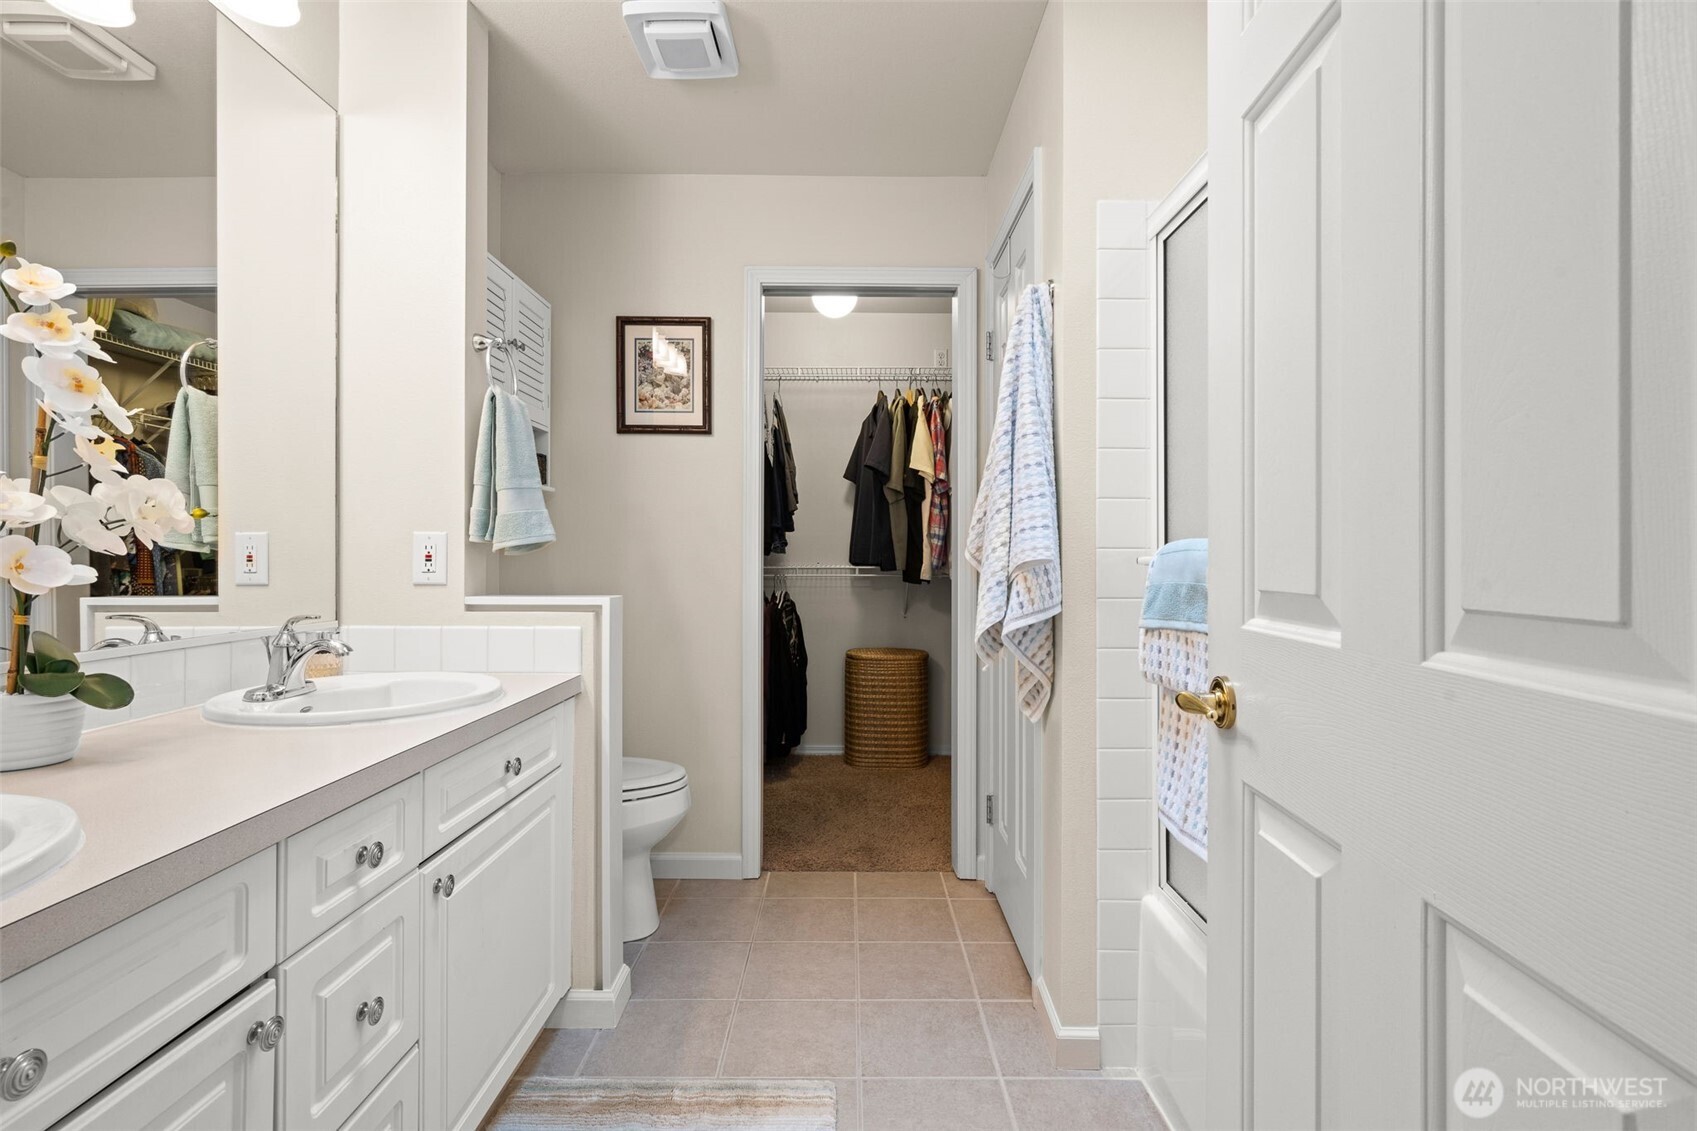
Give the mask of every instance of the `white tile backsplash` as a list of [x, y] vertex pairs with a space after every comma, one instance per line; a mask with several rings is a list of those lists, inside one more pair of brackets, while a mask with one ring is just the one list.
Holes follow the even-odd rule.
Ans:
[[1099, 599], [1141, 599], [1144, 594], [1148, 566], [1137, 561], [1139, 556], [1148, 556], [1152, 551], [1147, 548], [1131, 549], [1099, 549], [1097, 553], [1097, 595]]
[[1098, 898], [1110, 900], [1139, 900], [1147, 894], [1153, 853], [1149, 850], [1102, 849], [1098, 853]]
[[1102, 749], [1135, 749], [1146, 746], [1150, 742], [1154, 701], [1148, 698], [1138, 699], [1119, 699], [1101, 698], [1097, 700], [1098, 744]]
[[540, 626], [535, 629], [535, 672], [550, 672], [575, 673], [582, 671], [582, 630], [574, 626]]
[[1097, 499], [1097, 548], [1136, 549], [1147, 545], [1150, 539], [1149, 528], [1153, 523], [1153, 502], [1148, 499]]
[[444, 626], [442, 630], [442, 671], [488, 671], [488, 632], [485, 626]]
[[1150, 300], [1138, 298], [1100, 298], [1097, 303], [1097, 344], [1099, 349], [1132, 348], [1147, 348], [1151, 347]]
[[159, 652], [143, 652], [131, 657], [131, 682], [136, 697], [131, 705], [131, 719], [139, 719], [185, 707], [185, 649]]
[[393, 653], [396, 670], [419, 671], [442, 671], [442, 638], [443, 628], [439, 626], [398, 626], [393, 629]]
[[343, 641], [352, 650], [345, 663], [345, 671], [351, 673], [396, 671], [395, 629], [387, 626], [344, 626], [340, 634]]
[[1098, 800], [1099, 844], [1101, 848], [1113, 850], [1147, 850], [1153, 846], [1154, 812], [1151, 800]]
[[1103, 398], [1098, 400], [1098, 447], [1152, 449], [1154, 436], [1153, 423], [1153, 400]]
[[[184, 706], [197, 705], [232, 688], [235, 643], [210, 642], [204, 646], [184, 651]], [[251, 646], [257, 649], [258, 645], [254, 642]]]
[[1155, 467], [1154, 452], [1150, 449], [1105, 449], [1098, 452], [1098, 499], [1111, 499], [1152, 501], [1154, 497]]
[[535, 630], [529, 626], [493, 626], [488, 629], [488, 663], [490, 671], [528, 672], [534, 670], [535, 660]]

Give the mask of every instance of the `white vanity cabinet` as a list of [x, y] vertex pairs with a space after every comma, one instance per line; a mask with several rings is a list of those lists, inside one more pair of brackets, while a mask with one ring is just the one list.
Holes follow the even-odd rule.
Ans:
[[231, 1131], [437, 1131], [478, 1126], [569, 984], [572, 732], [569, 700], [426, 768], [0, 983], [0, 1128], [9, 1131], [86, 1131], [164, 1127]]
[[520, 1060], [540, 1026], [567, 988], [568, 908], [562, 896], [569, 884], [569, 798], [563, 771], [556, 772], [434, 858], [424, 870], [425, 1008], [423, 1059], [425, 1125], [435, 1131], [475, 1128]]

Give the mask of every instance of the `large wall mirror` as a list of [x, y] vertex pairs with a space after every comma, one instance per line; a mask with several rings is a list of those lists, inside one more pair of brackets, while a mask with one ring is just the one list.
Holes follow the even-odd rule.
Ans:
[[[337, 151], [335, 3], [306, 0], [294, 26], [259, 25], [205, 0], [133, 0], [134, 23], [116, 28], [80, 22], [44, 1], [0, 0], [0, 235], [23, 259], [54, 268], [78, 289], [60, 301], [74, 319], [92, 318], [102, 358], [90, 361], [132, 427], [128, 433], [104, 415], [91, 418], [106, 434], [92, 443], [130, 474], [169, 479], [200, 518], [146, 546], [127, 533], [122, 554], [72, 553], [96, 571], [92, 583], [62, 586], [34, 604], [35, 625], [84, 651], [109, 640], [135, 640], [140, 623], [112, 617], [140, 615], [181, 634], [262, 628], [296, 614], [336, 615]], [[40, 390], [23, 372], [33, 347], [2, 338], [4, 474], [18, 480], [30, 473]], [[94, 484], [69, 435], [60, 435], [48, 455], [47, 485], [91, 490]], [[124, 8], [124, 0], [103, 0], [77, 9]], [[63, 536], [49, 523], [40, 541]]]

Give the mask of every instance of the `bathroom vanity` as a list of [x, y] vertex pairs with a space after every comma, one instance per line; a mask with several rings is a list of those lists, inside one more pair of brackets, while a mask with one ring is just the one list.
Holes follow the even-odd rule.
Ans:
[[7, 776], [0, 790], [63, 800], [79, 814], [88, 842], [63, 868], [0, 902], [0, 1123], [11, 1131], [177, 1125], [328, 1131], [336, 1129], [475, 1128], [569, 985], [572, 717], [578, 676], [501, 675], [504, 693], [489, 703], [425, 716], [334, 727], [228, 727], [185, 710], [91, 733], [76, 760]]

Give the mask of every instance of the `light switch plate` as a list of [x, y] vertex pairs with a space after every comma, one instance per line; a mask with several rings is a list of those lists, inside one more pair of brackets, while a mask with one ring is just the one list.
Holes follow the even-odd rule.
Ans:
[[267, 532], [239, 532], [235, 534], [237, 554], [237, 566], [236, 585], [241, 586], [267, 586], [269, 582], [269, 549]]
[[413, 532], [412, 579], [414, 585], [447, 585], [446, 537], [445, 532]]

